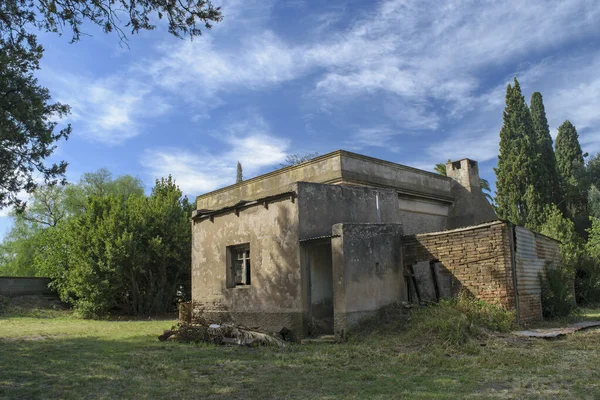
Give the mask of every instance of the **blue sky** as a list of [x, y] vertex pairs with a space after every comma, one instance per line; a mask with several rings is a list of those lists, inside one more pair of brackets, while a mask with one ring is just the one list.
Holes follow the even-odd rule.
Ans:
[[[105, 35], [93, 26], [77, 44], [69, 44], [69, 35], [39, 34], [46, 51], [38, 77], [57, 100], [70, 104], [73, 112], [67, 120], [74, 127], [70, 140], [60, 143], [53, 159], [69, 162], [67, 178], [76, 182], [81, 174], [105, 167], [116, 175], [131, 174], [140, 177], [150, 190], [155, 178], [171, 174], [190, 197], [233, 183], [238, 159], [243, 165], [245, 179], [275, 169], [287, 154], [314, 152], [323, 154], [340, 148], [428, 170], [437, 162], [468, 157], [479, 161], [482, 176], [493, 182], [506, 85], [517, 75], [528, 103], [532, 92], [541, 91], [553, 136], [564, 119], [570, 119], [578, 129], [584, 152], [600, 152], [600, 2], [595, 0], [531, 1], [461, 1], [389, 0], [382, 1], [214, 0], [215, 5], [222, 5], [224, 21], [192, 41], [170, 37], [163, 22], [155, 30], [130, 37], [129, 48], [122, 48], [116, 35]], [[9, 217], [0, 217], [0, 229], [7, 230]]]

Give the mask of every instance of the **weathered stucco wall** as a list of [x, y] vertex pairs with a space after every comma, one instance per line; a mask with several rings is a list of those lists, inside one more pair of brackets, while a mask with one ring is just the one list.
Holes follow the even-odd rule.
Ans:
[[398, 196], [395, 190], [387, 189], [377, 189], [369, 187], [331, 185], [299, 182], [297, 187], [298, 193], [299, 221], [299, 233], [300, 239], [307, 239], [322, 236], [331, 235], [333, 225], [339, 223], [377, 223], [376, 195], [378, 196], [381, 222], [388, 223], [400, 223], [400, 216], [398, 206]]
[[477, 226], [440, 232], [407, 236], [403, 237], [404, 259], [405, 268], [418, 262], [438, 260], [454, 276], [456, 283], [470, 292], [476, 297], [493, 304], [498, 304], [510, 309], [515, 308], [515, 296], [512, 269], [511, 237], [512, 233], [509, 224], [500, 221]]
[[286, 167], [197, 197], [197, 210], [213, 210], [231, 206], [243, 200], [248, 201], [270, 196], [292, 190], [295, 182], [307, 182], [337, 184], [358, 185], [393, 188], [404, 194], [438, 199], [449, 204], [452, 202], [451, 193], [452, 179], [439, 175], [394, 163], [345, 151], [339, 150], [297, 165]]
[[332, 248], [333, 268], [334, 312], [334, 330], [337, 336], [344, 337], [347, 331], [363, 319], [374, 315], [378, 309], [402, 299], [406, 297], [401, 254], [401, 243], [402, 227], [398, 224], [336, 224], [333, 228]]
[[295, 183], [300, 181], [326, 183], [339, 183], [341, 179], [340, 151], [321, 156], [301, 164], [280, 169], [215, 191], [197, 197], [196, 201], [198, 210], [206, 209], [213, 210], [231, 206], [242, 200], [249, 201], [293, 190]]
[[453, 206], [450, 210], [447, 223], [447, 229], [452, 229], [467, 226], [475, 225], [497, 220], [497, 217], [493, 208], [482, 193], [477, 162], [469, 159], [464, 159], [459, 161], [448, 163], [446, 169], [448, 176], [453, 179], [451, 194], [454, 200]]
[[359, 184], [372, 185], [395, 188], [401, 193], [414, 195], [429, 196], [436, 198], [450, 199], [451, 193], [450, 194], [452, 180], [444, 176], [402, 165], [356, 154], [347, 152], [343, 152], [341, 158], [342, 177], [344, 182]]
[[[237, 213], [233, 211], [223, 214], [215, 215], [212, 221], [206, 218], [192, 222], [192, 296], [196, 312], [202, 311], [210, 321], [220, 321], [231, 319], [238, 323], [250, 326], [259, 326], [267, 330], [277, 331], [285, 327], [298, 334], [302, 333], [303, 290], [299, 256], [298, 227], [298, 202], [285, 198], [268, 203], [268, 209], [261, 204], [242, 209]], [[237, 245], [246, 243], [250, 244], [251, 276], [251, 284], [247, 287], [226, 288], [227, 259], [227, 246]]]

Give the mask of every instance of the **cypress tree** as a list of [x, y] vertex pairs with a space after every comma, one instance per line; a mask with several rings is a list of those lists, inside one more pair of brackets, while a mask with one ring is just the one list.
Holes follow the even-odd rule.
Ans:
[[567, 119], [558, 129], [558, 134], [556, 139], [555, 150], [557, 168], [564, 199], [561, 203], [561, 209], [566, 212], [567, 216], [573, 219], [579, 232], [582, 231], [587, 220], [587, 198], [589, 186], [589, 180], [586, 173], [584, 165], [584, 156], [578, 138], [578, 134], [574, 125]]
[[535, 137], [538, 156], [536, 160], [537, 168], [537, 177], [536, 181], [539, 198], [543, 203], [541, 208], [552, 203], [558, 204], [562, 197], [560, 191], [558, 173], [556, 165], [556, 159], [553, 148], [553, 143], [548, 124], [544, 105], [541, 93], [537, 92], [532, 94], [530, 105], [531, 116]]
[[521, 92], [520, 85], [515, 77], [513, 88], [509, 83], [506, 93], [506, 104], [503, 114], [503, 124], [500, 134], [500, 153], [498, 157], [498, 165], [495, 171], [497, 178], [496, 186], [497, 190], [496, 201], [499, 218], [507, 219], [516, 224], [525, 225], [530, 221], [539, 219], [528, 215], [528, 203], [539, 198], [535, 186], [536, 177], [535, 164], [536, 155], [535, 138], [529, 109]]
[[241, 183], [243, 180], [243, 172], [241, 163], [238, 160], [237, 165], [237, 170], [236, 183]]

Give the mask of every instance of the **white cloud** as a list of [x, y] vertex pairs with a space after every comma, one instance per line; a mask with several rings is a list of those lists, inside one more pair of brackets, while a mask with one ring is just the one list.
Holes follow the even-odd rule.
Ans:
[[87, 139], [110, 145], [122, 144], [127, 140], [140, 134], [145, 120], [161, 117], [169, 110], [170, 106], [157, 95], [152, 93], [152, 87], [139, 81], [116, 75], [107, 79], [96, 79], [80, 76], [64, 75], [54, 77], [55, 95], [59, 100], [70, 105], [72, 114], [66, 119], [76, 124], [75, 135], [81, 135]]
[[242, 164], [245, 179], [250, 178], [260, 173], [263, 168], [275, 165], [285, 160], [289, 142], [271, 135], [264, 120], [257, 117], [232, 124], [214, 135], [223, 151], [219, 152], [209, 151], [205, 148], [196, 149], [192, 152], [186, 149], [176, 148], [150, 149], [146, 150], [140, 162], [148, 170], [150, 175], [154, 178], [164, 177], [170, 174], [174, 177], [184, 193], [193, 196], [235, 183], [236, 171], [238, 161]]

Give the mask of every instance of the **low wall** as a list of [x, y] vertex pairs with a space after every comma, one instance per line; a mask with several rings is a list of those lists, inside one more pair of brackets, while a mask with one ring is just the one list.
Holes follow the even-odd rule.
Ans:
[[472, 293], [476, 298], [511, 309], [515, 309], [515, 300], [514, 285], [511, 261], [512, 259], [510, 237], [512, 233], [509, 224], [500, 221], [475, 226], [447, 231], [409, 236], [403, 237], [404, 249], [404, 268], [423, 262], [439, 261], [453, 276], [456, 284]]
[[48, 278], [26, 277], [0, 277], [0, 295], [2, 296], [13, 297], [27, 295], [43, 295], [52, 293], [47, 286], [52, 281]]
[[406, 297], [401, 257], [401, 244], [402, 226], [398, 224], [335, 224], [333, 228], [332, 249], [334, 305], [334, 331], [337, 336], [345, 337], [347, 331], [362, 320], [376, 314], [377, 310]]

